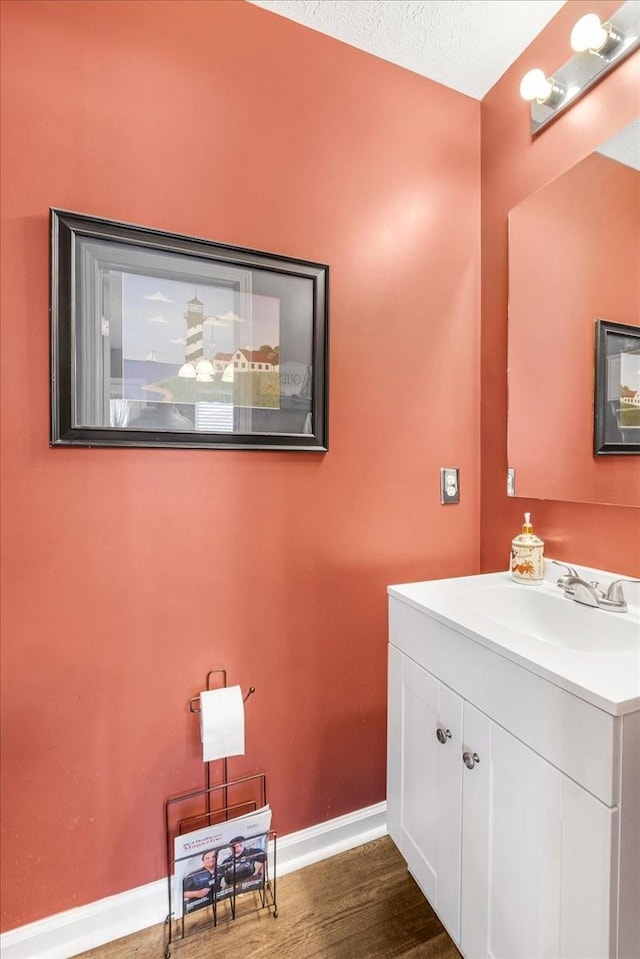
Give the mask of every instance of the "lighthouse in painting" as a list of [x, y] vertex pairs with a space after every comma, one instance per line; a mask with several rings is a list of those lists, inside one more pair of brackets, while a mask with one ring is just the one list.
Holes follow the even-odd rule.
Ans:
[[203, 329], [204, 319], [204, 305], [195, 295], [194, 298], [187, 302], [187, 307], [184, 317], [187, 323], [186, 342], [186, 354], [185, 359], [187, 363], [191, 363], [195, 367], [196, 363], [203, 358], [204, 354]]

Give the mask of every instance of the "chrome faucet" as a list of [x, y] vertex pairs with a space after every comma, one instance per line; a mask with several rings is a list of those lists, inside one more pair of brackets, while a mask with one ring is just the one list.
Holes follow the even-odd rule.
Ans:
[[567, 574], [560, 576], [557, 581], [557, 585], [562, 588], [566, 597], [582, 604], [611, 611], [628, 612], [628, 606], [621, 583], [640, 583], [639, 579], [624, 578], [618, 579], [609, 584], [606, 594], [597, 581], [588, 582], [579, 576], [576, 570], [571, 567], [556, 561], [552, 561], [568, 570]]
[[599, 608], [605, 608], [606, 598], [604, 592], [597, 581], [588, 582], [577, 576], [565, 591], [566, 596], [581, 604]]
[[621, 584], [625, 582], [639, 584], [640, 580], [628, 578], [622, 578], [612, 582], [609, 587], [604, 601], [606, 605], [602, 607], [616, 611], [624, 612], [628, 611], [628, 605]]
[[564, 589], [566, 583], [568, 586], [568, 581], [579, 577], [577, 571], [572, 567], [566, 564], [553, 560], [551, 561], [556, 565], [561, 566], [567, 570], [567, 574], [559, 577], [556, 582], [557, 586]]

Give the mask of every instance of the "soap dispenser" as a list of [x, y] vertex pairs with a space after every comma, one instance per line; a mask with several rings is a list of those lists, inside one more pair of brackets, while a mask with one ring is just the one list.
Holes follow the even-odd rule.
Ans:
[[511, 558], [510, 565], [513, 580], [520, 583], [539, 584], [543, 582], [544, 574], [544, 543], [534, 532], [531, 522], [531, 513], [525, 513], [521, 533], [512, 540]]

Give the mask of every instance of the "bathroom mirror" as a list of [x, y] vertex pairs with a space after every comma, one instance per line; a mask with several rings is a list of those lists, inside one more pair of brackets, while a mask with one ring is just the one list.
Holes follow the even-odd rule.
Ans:
[[[640, 119], [514, 208], [509, 215], [508, 423], [508, 466], [515, 470], [514, 495], [528, 498], [621, 505], [640, 507], [640, 456], [594, 456], [594, 381], [597, 320], [640, 327]], [[640, 383], [626, 386], [640, 391]]]

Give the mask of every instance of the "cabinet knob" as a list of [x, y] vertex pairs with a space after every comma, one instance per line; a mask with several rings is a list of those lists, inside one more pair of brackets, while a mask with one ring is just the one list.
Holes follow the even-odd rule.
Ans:
[[462, 758], [464, 763], [468, 769], [472, 769], [481, 761], [477, 753], [471, 753], [468, 751], [464, 751]]
[[438, 727], [436, 733], [437, 738], [440, 744], [446, 744], [447, 739], [451, 739], [451, 733], [449, 729], [445, 729], [441, 727]]

